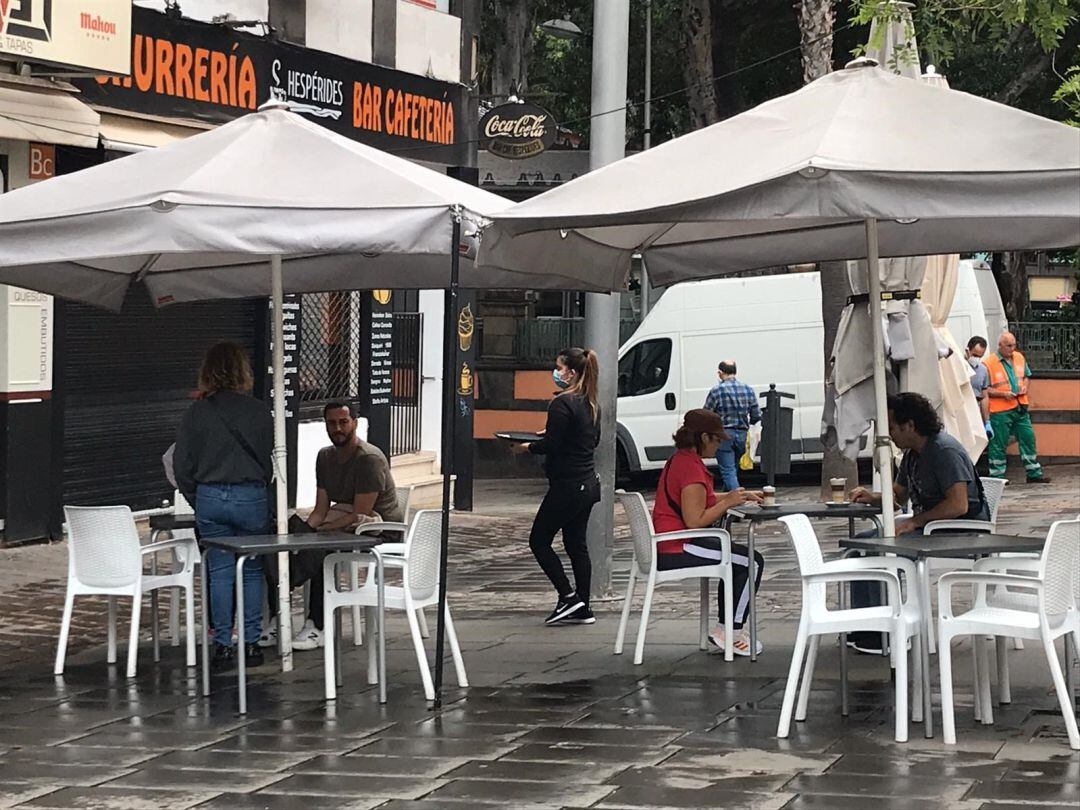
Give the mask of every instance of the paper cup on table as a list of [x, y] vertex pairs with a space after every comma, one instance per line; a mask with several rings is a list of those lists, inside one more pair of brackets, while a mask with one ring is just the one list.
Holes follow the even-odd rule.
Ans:
[[844, 503], [846, 500], [846, 478], [830, 478], [831, 501], [835, 503]]
[[762, 491], [763, 495], [763, 505], [767, 507], [775, 506], [776, 502], [775, 494], [776, 492], [775, 488], [771, 486], [765, 486]]

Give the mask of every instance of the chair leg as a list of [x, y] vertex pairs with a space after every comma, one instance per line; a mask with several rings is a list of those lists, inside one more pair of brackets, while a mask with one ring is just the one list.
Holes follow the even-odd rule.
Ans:
[[1023, 639], [1019, 638], [1013, 638], [1013, 649], [1017, 651], [1023, 651], [1024, 647]]
[[193, 576], [184, 589], [184, 600], [186, 635], [186, 666], [191, 667], [196, 667], [195, 621], [194, 598], [194, 580]]
[[421, 636], [415, 610], [407, 608], [406, 613], [415, 650], [426, 700], [431, 701], [435, 698], [429, 663], [426, 655], [426, 651]]
[[637, 565], [636, 561], [632, 561], [629, 579], [623, 605], [615, 643], [614, 654], [618, 655], [623, 653], [624, 641], [631, 609], [636, 577]]
[[644, 646], [655, 583], [651, 575], [647, 582], [643, 607], [636, 642], [634, 660], [634, 665], [640, 665], [643, 660], [643, 656]]
[[[361, 624], [361, 607], [357, 605], [352, 607], [353, 646], [361, 646], [363, 638], [363, 633], [360, 628]], [[357, 591], [359, 587], [359, 562], [352, 562], [350, 565], [350, 587], [353, 592]]]
[[973, 693], [973, 717], [975, 721], [981, 723], [983, 714], [982, 709], [982, 697], [980, 683], [980, 659], [977, 640], [975, 636], [970, 637], [972, 653]]
[[908, 657], [906, 649], [906, 635], [902, 625], [891, 634], [891, 643], [897, 651], [895, 658], [896, 671], [895, 726], [895, 742], [907, 742], [908, 736]]
[[995, 636], [995, 649], [997, 661], [999, 704], [1006, 705], [1011, 703], [1011, 685], [1008, 656], [1008, 637]]
[[728, 565], [727, 574], [723, 581], [725, 616], [725, 647], [724, 658], [726, 662], [732, 662], [734, 658], [734, 602], [732, 569]]
[[115, 664], [117, 657], [117, 608], [116, 597], [111, 595], [107, 597], [108, 601], [107, 626], [107, 664]]
[[929, 663], [924, 661], [921, 638], [921, 632], [916, 632], [916, 634], [910, 637], [912, 669], [911, 720], [917, 723], [923, 722], [924, 716], [923, 693], [923, 668]]
[[[169, 588], [170, 598], [169, 623], [170, 646], [175, 647], [180, 645], [180, 612], [181, 588]], [[176, 570], [176, 563], [174, 562], [174, 570]]]
[[943, 740], [946, 745], [956, 745], [955, 718], [953, 700], [953, 682], [952, 673], [951, 638], [939, 629], [938, 638], [938, 659], [940, 675], [940, 688]]
[[993, 724], [993, 708], [990, 690], [989, 655], [988, 647], [984, 634], [978, 634], [976, 638], [979, 660], [979, 679], [976, 686], [979, 690], [982, 722], [985, 726]]
[[[324, 694], [327, 701], [336, 700], [336, 675], [335, 656], [338, 639], [334, 624], [335, 618], [335, 605], [328, 593], [324, 598], [323, 615], [324, 639], [323, 655], [324, 675]], [[354, 616], [358, 609], [354, 608]]]
[[809, 639], [809, 647], [802, 676], [802, 680], [794, 719], [801, 722], [805, 720], [807, 711], [811, 687], [821, 636], [816, 634]]
[[63, 675], [71, 620], [73, 611], [74, 595], [69, 585], [66, 596], [60, 633], [54, 667], [54, 675]]
[[429, 632], [425, 613], [423, 608], [417, 608], [416, 613], [419, 626], [422, 638], [426, 639], [429, 638]]
[[367, 681], [370, 686], [378, 683], [377, 648], [377, 638], [376, 609], [372, 607], [364, 607], [364, 625], [367, 639], [366, 644], [368, 651]]
[[800, 673], [807, 644], [806, 628], [804, 622], [800, 621], [789, 670], [777, 732], [777, 738], [788, 738]]
[[[448, 604], [445, 610], [446, 630], [447, 638], [450, 644], [451, 652], [455, 667], [458, 685], [466, 689], [469, 685], [462, 655]], [[422, 617], [424, 614], [422, 608], [417, 610], [418, 617]]]
[[[933, 616], [933, 607], [930, 583], [930, 577], [929, 564], [924, 560], [919, 563], [919, 582], [921, 591], [920, 598], [922, 604], [926, 606], [927, 615]], [[928, 625], [928, 646], [930, 654], [936, 654], [936, 644], [934, 622], [930, 621]]]
[[[1053, 639], [1044, 634], [1043, 639], [1044, 648], [1065, 723], [1070, 746], [1074, 750], [1080, 750], [1080, 732], [1077, 725], [1073, 697], [1069, 692]], [[1067, 662], [1070, 666], [1072, 662]]]
[[129, 640], [127, 667], [126, 677], [130, 679], [136, 677], [136, 672], [138, 647], [142, 597], [142, 593], [140, 589], [132, 598], [131, 626]]
[[709, 581], [706, 577], [699, 579], [699, 648], [702, 652], [707, 650], [708, 619]]

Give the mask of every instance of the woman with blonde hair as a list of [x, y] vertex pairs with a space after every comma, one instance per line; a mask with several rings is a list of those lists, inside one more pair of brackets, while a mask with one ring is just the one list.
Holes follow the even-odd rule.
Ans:
[[[174, 455], [175, 475], [180, 492], [194, 506], [198, 533], [201, 538], [266, 534], [271, 530], [268, 485], [272, 478], [273, 421], [268, 406], [252, 397], [253, 377], [248, 357], [236, 343], [222, 342], [208, 349], [199, 373], [197, 398], [187, 411], [178, 430]], [[210, 599], [214, 638], [213, 669], [220, 671], [235, 666], [236, 654], [232, 642], [236, 555], [220, 549], [209, 548], [205, 560], [210, 579]], [[244, 563], [245, 641], [245, 659], [248, 666], [259, 666], [264, 656], [258, 646], [263, 598], [263, 575], [259, 557]]]
[[[600, 411], [598, 401], [598, 364], [595, 352], [589, 349], [569, 348], [558, 353], [552, 379], [561, 390], [549, 404], [545, 431], [539, 440], [514, 446], [514, 451], [544, 455], [549, 489], [537, 512], [530, 535], [530, 549], [557, 592], [556, 607], [545, 621], [548, 626], [563, 623], [590, 624], [596, 621], [589, 605], [591, 582], [591, 566], [586, 539], [586, 530], [592, 508], [600, 499], [600, 485], [594, 466], [593, 454], [600, 440]], [[571, 563], [575, 584], [571, 587], [560, 559], [552, 547], [555, 535], [562, 530], [563, 544]]]

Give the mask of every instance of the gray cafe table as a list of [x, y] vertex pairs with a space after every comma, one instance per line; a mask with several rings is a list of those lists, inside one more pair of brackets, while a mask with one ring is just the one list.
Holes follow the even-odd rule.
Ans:
[[[200, 538], [202, 546], [223, 549], [236, 555], [236, 605], [238, 644], [237, 667], [239, 694], [239, 714], [247, 714], [245, 643], [244, 629], [243, 564], [249, 557], [307, 550], [332, 551], [347, 551], [370, 556], [374, 560], [377, 591], [376, 631], [378, 639], [376, 653], [380, 704], [386, 702], [383, 559], [377, 548], [382, 539], [348, 533], [326, 532], [277, 535], [260, 535], [233, 537]], [[206, 607], [208, 603], [207, 565], [201, 565], [201, 592], [203, 615], [201, 643], [203, 664], [202, 671], [204, 696], [210, 695], [209, 642]], [[313, 583], [313, 587], [322, 587], [322, 583]]]
[[[978, 559], [997, 554], [1009, 553], [1040, 554], [1045, 544], [1045, 538], [992, 534], [939, 532], [928, 535], [912, 533], [893, 538], [870, 537], [866, 538], [856, 537], [841, 539], [838, 545], [850, 551], [859, 551], [879, 555], [891, 554], [914, 560], [920, 568], [920, 577], [927, 558]], [[929, 664], [929, 659], [923, 669], [924, 677], [924, 711], [925, 723], [924, 732], [927, 739], [933, 736], [932, 716], [930, 711]], [[929, 650], [929, 624], [933, 619], [929, 605], [924, 605], [921, 632], [923, 636], [923, 650]], [[1068, 651], [1068, 637], [1066, 637], [1066, 648]], [[846, 687], [844, 697], [846, 703]]]
[[[847, 502], [841, 503], [797, 502], [793, 503], [778, 503], [773, 506], [760, 506], [756, 504], [744, 504], [727, 510], [726, 517], [743, 520], [748, 523], [747, 539], [748, 557], [748, 596], [750, 639], [750, 661], [757, 661], [756, 602], [756, 566], [754, 557], [755, 545], [755, 531], [757, 524], [796, 514], [803, 514], [811, 518], [848, 519], [850, 533], [854, 534], [854, 521], [859, 519], [872, 521], [880, 535], [882, 531], [880, 508], [865, 504]], [[731, 521], [725, 521], [729, 527]]]

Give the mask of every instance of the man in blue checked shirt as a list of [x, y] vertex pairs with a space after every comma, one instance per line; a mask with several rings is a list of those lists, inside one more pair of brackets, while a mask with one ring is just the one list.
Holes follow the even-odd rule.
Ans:
[[751, 425], [761, 422], [761, 413], [756, 392], [748, 385], [736, 379], [736, 364], [734, 360], [722, 360], [718, 366], [719, 382], [710, 390], [703, 407], [716, 412], [721, 418], [728, 438], [722, 441], [716, 455], [724, 489], [728, 491], [738, 489], [740, 485], [737, 477], [738, 461], [745, 451], [747, 433]]

